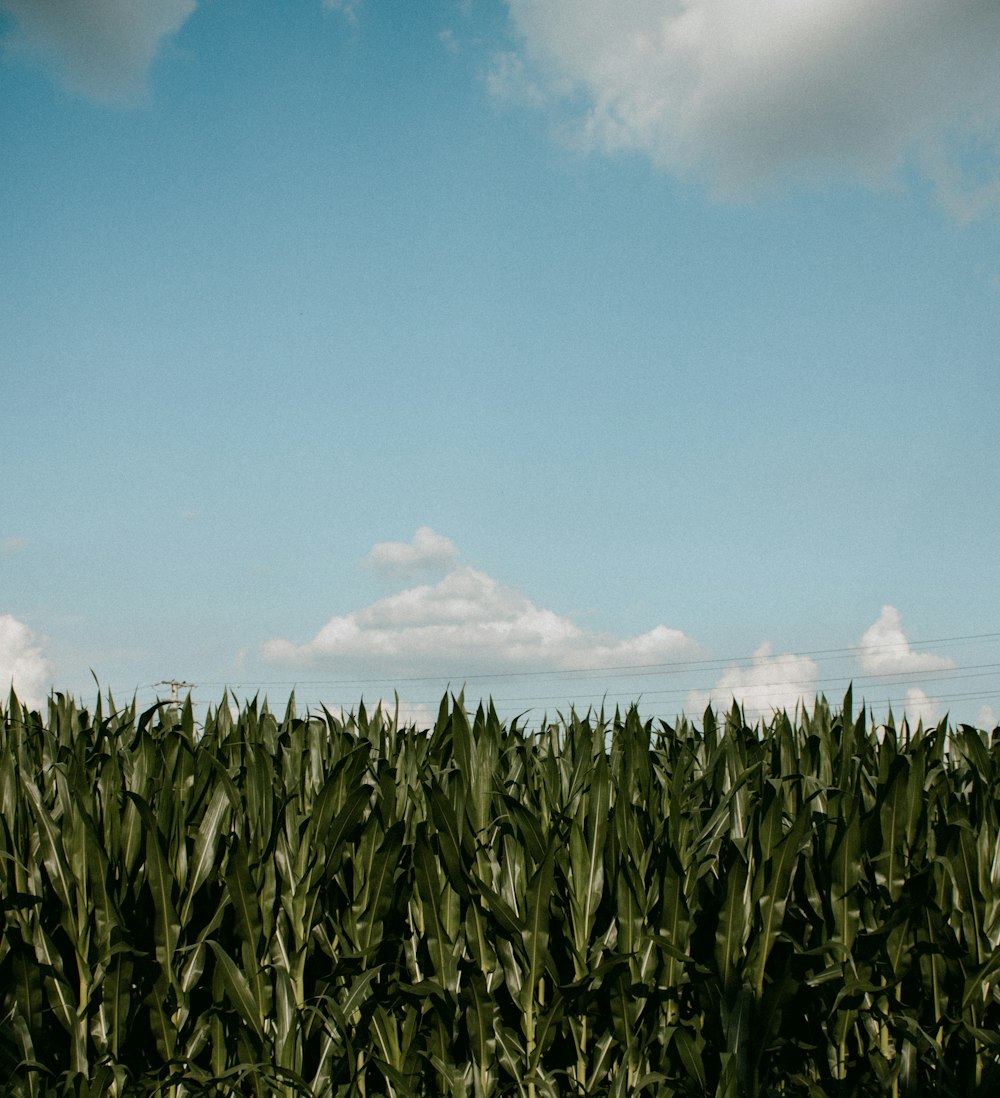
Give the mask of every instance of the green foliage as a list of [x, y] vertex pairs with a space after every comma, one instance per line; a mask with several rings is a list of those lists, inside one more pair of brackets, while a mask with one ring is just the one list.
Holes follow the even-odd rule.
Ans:
[[500, 722], [491, 705], [467, 714], [462, 697], [444, 700], [432, 730], [401, 726], [383, 712], [279, 718], [255, 701], [234, 716], [227, 696], [197, 729], [190, 706], [116, 709], [110, 697], [90, 712], [57, 694], [44, 717], [11, 698], [0, 712], [0, 1096], [62, 1095], [503, 1096], [596, 1095], [983, 1095], [996, 1092], [1000, 1059], [1000, 740], [970, 728], [877, 728], [852, 714], [850, 692], [840, 713], [819, 699], [813, 711], [748, 728], [738, 709], [701, 725], [642, 722], [637, 713], [570, 715], [532, 729]]

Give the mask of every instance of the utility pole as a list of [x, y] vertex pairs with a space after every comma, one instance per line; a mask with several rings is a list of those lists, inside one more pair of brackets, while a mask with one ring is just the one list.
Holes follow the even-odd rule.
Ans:
[[193, 688], [197, 684], [192, 684], [185, 681], [172, 679], [170, 680], [161, 680], [154, 686], [169, 686], [171, 689], [171, 699], [170, 704], [175, 711], [179, 711], [181, 707], [180, 705], [179, 692], [180, 688]]

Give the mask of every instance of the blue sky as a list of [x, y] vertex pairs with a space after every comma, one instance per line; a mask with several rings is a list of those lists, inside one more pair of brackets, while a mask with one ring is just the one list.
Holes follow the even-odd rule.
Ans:
[[821, 691], [838, 700], [849, 680], [874, 706], [988, 724], [1000, 713], [1000, 461], [994, 437], [1000, 382], [1000, 8], [980, 3], [733, 0], [616, 4], [605, 0], [431, 0], [421, 3], [231, 0], [0, 0], [0, 369], [4, 384], [0, 564], [0, 679], [37, 701], [52, 687], [92, 697], [95, 684], [149, 702], [164, 678], [193, 682], [199, 704], [257, 693], [335, 705], [398, 695], [419, 715], [448, 685], [494, 696], [505, 714], [634, 699], [665, 718], [735, 695], [753, 714]]

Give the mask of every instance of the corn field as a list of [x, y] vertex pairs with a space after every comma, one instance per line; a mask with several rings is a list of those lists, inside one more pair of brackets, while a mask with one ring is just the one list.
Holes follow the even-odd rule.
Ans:
[[637, 712], [559, 716], [533, 729], [446, 697], [432, 730], [403, 726], [383, 711], [279, 717], [255, 701], [234, 712], [227, 697], [196, 727], [191, 705], [116, 708], [110, 696], [91, 711], [58, 694], [41, 715], [11, 696], [0, 721], [0, 1095], [514, 1096], [692, 1096], [985, 1095], [1000, 1092], [1000, 730], [875, 726], [848, 694], [838, 712], [825, 703], [748, 728], [738, 708], [700, 724], [641, 721]]

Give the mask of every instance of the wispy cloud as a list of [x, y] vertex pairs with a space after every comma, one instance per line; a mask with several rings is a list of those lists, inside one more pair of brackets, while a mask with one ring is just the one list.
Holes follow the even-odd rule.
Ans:
[[22, 702], [34, 707], [41, 706], [49, 690], [53, 669], [52, 663], [45, 657], [39, 640], [27, 625], [8, 614], [0, 614], [0, 689], [7, 690], [13, 684], [19, 698]]
[[343, 15], [351, 25], [357, 25], [358, 15], [358, 11], [361, 5], [361, 0], [323, 0], [323, 6], [330, 10], [336, 11]]
[[515, 51], [501, 51], [494, 54], [486, 76], [487, 88], [496, 99], [531, 107], [542, 107], [546, 101], [546, 95], [541, 86], [535, 79], [521, 55]]
[[733, 664], [725, 669], [710, 691], [690, 691], [686, 707], [691, 714], [700, 715], [710, 702], [715, 710], [727, 711], [734, 700], [746, 709], [748, 719], [770, 716], [771, 712], [785, 710], [792, 714], [799, 702], [811, 702], [815, 696], [818, 670], [815, 662], [810, 657], [786, 653], [774, 655], [772, 643], [764, 642], [754, 653], [748, 666]]
[[613, 0], [507, 0], [523, 66], [500, 53], [491, 86], [497, 94], [515, 95], [519, 85], [530, 89], [529, 102], [543, 86], [551, 103], [563, 102], [576, 140], [608, 151], [638, 151], [666, 170], [707, 179], [717, 195], [738, 198], [791, 179], [820, 185], [843, 179], [881, 187], [893, 181], [905, 164], [918, 164], [936, 187], [942, 204], [961, 217], [972, 217], [1000, 199], [995, 181], [1000, 173], [1000, 67], [996, 63], [996, 44], [1000, 36], [1000, 5], [983, 3], [944, 4], [931, 0], [871, 4], [860, 0], [818, 0], [794, 5], [782, 0], [687, 0], [681, 5], [645, 0], [624, 5]]
[[449, 568], [456, 562], [458, 552], [453, 542], [448, 538], [437, 533], [428, 526], [420, 526], [409, 543], [394, 541], [377, 543], [371, 550], [366, 559], [370, 566], [383, 573], [399, 575], [411, 575], [425, 571], [437, 571]]
[[27, 548], [30, 544], [30, 539], [25, 537], [13, 536], [0, 537], [0, 555], [11, 555]]
[[162, 44], [179, 30], [196, 9], [196, 0], [19, 0], [0, 0], [0, 8], [14, 17], [17, 26], [4, 42], [5, 50], [38, 59], [71, 90], [102, 103], [126, 103], [141, 100], [145, 92], [148, 71]]

